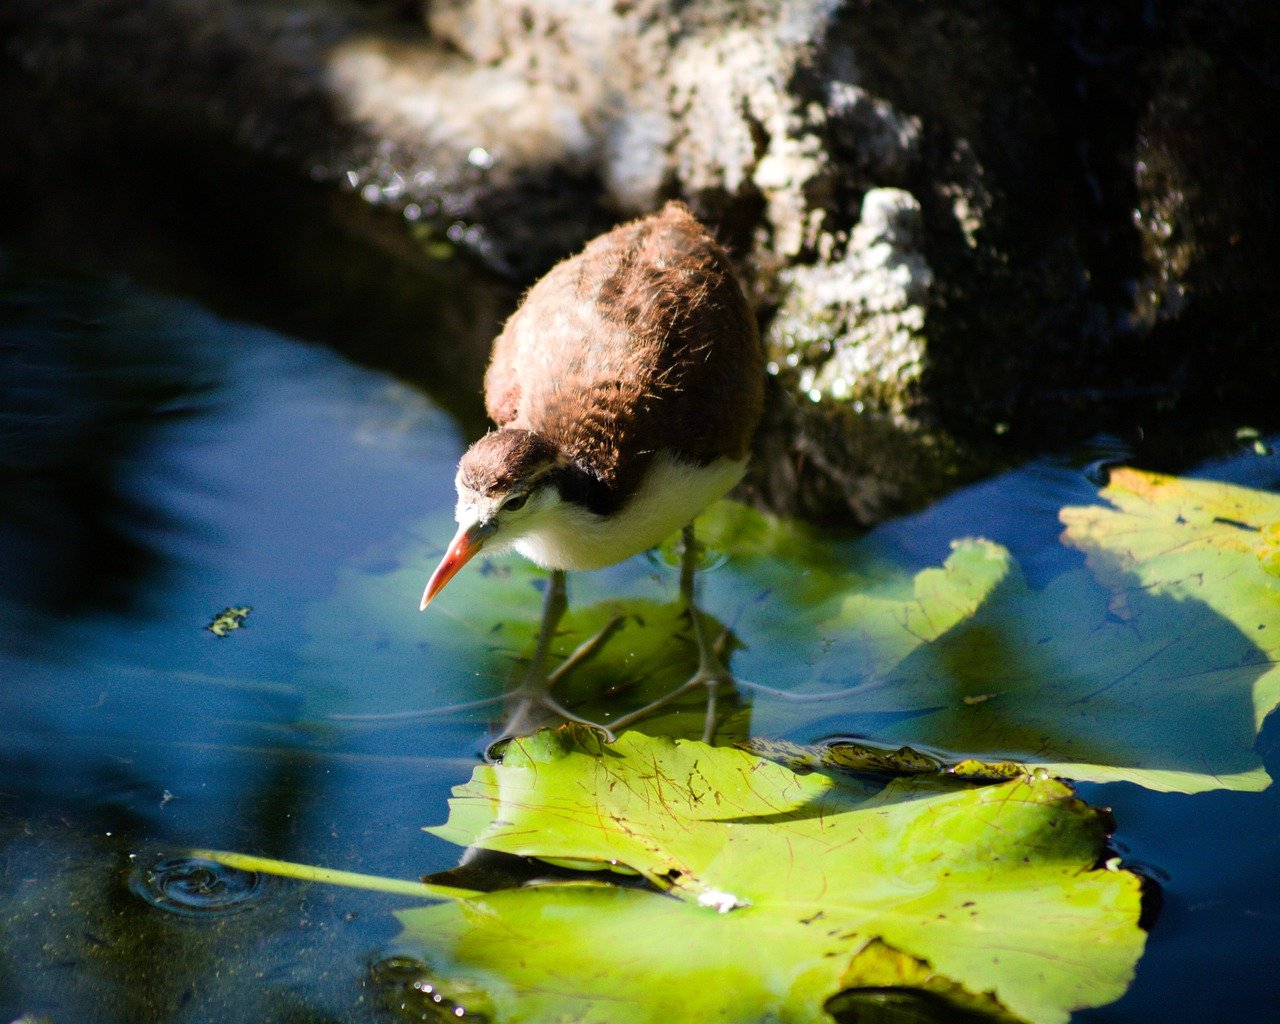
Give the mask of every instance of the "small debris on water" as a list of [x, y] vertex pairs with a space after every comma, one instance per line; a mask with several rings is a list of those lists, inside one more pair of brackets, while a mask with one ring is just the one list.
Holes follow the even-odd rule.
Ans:
[[241, 628], [245, 620], [252, 610], [252, 606], [229, 607], [223, 609], [205, 628], [218, 637], [226, 637], [231, 631]]

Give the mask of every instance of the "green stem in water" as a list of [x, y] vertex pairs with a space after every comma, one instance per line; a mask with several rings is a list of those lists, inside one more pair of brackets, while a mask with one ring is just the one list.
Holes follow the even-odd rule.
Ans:
[[191, 850], [190, 856], [213, 861], [234, 869], [257, 872], [301, 880], [435, 900], [465, 898], [481, 895], [479, 891], [464, 888], [398, 879], [321, 867], [227, 851]]

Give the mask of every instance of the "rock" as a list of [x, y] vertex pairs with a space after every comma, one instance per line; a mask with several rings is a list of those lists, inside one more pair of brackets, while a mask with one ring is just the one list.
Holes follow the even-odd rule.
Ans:
[[[923, 238], [920, 205], [908, 191], [883, 187], [866, 192], [861, 217], [840, 256], [780, 270], [777, 281], [784, 296], [765, 337], [769, 371], [778, 379], [792, 415], [775, 421], [774, 429], [805, 453], [808, 468], [791, 479], [756, 481], [771, 506], [810, 516], [830, 516], [836, 508], [851, 513], [857, 523], [875, 522], [889, 511], [922, 499], [954, 466], [959, 447], [942, 432], [926, 430], [915, 417], [922, 394], [922, 379], [927, 363], [927, 317], [933, 274], [920, 249]], [[812, 444], [813, 437], [823, 437], [822, 446]]]
[[[773, 506], [866, 523], [924, 500], [971, 472], [1133, 422], [1221, 407], [1265, 421], [1280, 370], [1257, 354], [1275, 334], [1274, 306], [1265, 286], [1280, 273], [1274, 239], [1279, 190], [1266, 147], [1280, 107], [1280, 15], [1244, 0], [1181, 0], [1152, 9], [1063, 0], [1007, 11], [954, 0], [533, 0], [311, 1], [299, 7], [246, 0], [11, 0], [0, 8], [0, 98], [14, 127], [0, 161], [0, 189], [29, 198], [72, 167], [87, 175], [125, 150], [157, 163], [199, 163], [218, 151], [261, 160], [349, 197], [329, 214], [348, 224], [353, 200], [387, 212], [370, 245], [413, 268], [427, 255], [463, 249], [522, 283], [615, 222], [681, 195], [715, 228], [737, 258], [764, 327], [778, 395], [753, 487]], [[34, 238], [41, 218], [68, 216], [13, 203]], [[493, 313], [462, 344], [483, 347]], [[227, 202], [246, 179], [226, 177]], [[480, 366], [482, 350], [453, 363]]]
[[908, 418], [918, 398], [927, 355], [926, 320], [933, 274], [920, 249], [923, 237], [920, 204], [909, 192], [884, 187], [866, 192], [860, 218], [841, 257], [788, 267], [779, 273], [778, 279], [784, 298], [771, 323], [765, 342], [771, 371], [793, 381], [793, 389], [815, 402], [824, 400], [848, 403], [858, 414], [866, 410], [900, 421]]

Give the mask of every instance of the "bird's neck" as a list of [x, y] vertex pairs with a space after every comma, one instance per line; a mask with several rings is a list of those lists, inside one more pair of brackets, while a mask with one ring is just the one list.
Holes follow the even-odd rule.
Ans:
[[576, 462], [567, 462], [554, 470], [551, 479], [558, 491], [562, 501], [568, 502], [598, 515], [607, 515], [617, 511], [626, 500], [627, 495], [620, 493], [619, 488]]
[[595, 513], [582, 503], [565, 500], [555, 507], [529, 532], [514, 542], [515, 550], [545, 568], [572, 570], [595, 569], [607, 566], [653, 546], [688, 523], [704, 508], [730, 490], [742, 477], [746, 460], [719, 459], [702, 466], [685, 462], [665, 451], [654, 456], [640, 483], [615, 511], [605, 514]]

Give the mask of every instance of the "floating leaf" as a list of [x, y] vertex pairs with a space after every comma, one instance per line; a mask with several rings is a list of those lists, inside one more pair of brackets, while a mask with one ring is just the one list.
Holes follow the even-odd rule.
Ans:
[[1102, 494], [1113, 506], [1063, 510], [1066, 542], [1084, 551], [1093, 572], [1118, 594], [1137, 589], [1135, 583], [1158, 594], [1197, 598], [1247, 631], [1265, 628], [1257, 609], [1280, 605], [1280, 586], [1253, 571], [1259, 568], [1271, 576], [1280, 541], [1280, 495], [1220, 482], [1176, 477], [1122, 468], [1114, 470]]
[[897, 983], [923, 988], [948, 1002], [1035, 1022], [1062, 1022], [1074, 1008], [1106, 1004], [1125, 991], [1142, 948], [1139, 880], [1130, 873], [1099, 868], [1107, 822], [1057, 781], [1025, 778], [979, 789], [938, 777], [903, 779], [884, 786], [822, 773], [801, 774], [743, 751], [628, 733], [608, 747], [584, 729], [564, 728], [512, 743], [504, 764], [478, 767], [469, 783], [456, 789], [448, 823], [430, 831], [456, 843], [523, 856], [622, 865], [649, 880], [650, 889], [620, 888], [594, 882], [505, 891], [402, 913], [404, 947], [428, 965], [434, 990], [455, 1001], [482, 990], [486, 1012], [502, 1022], [554, 1020], [637, 1022], [683, 1019], [829, 1021], [824, 1004], [842, 990]]
[[[1090, 569], [1111, 594], [1108, 605], [1119, 624], [1151, 653], [1132, 675], [1114, 678], [1113, 687], [1126, 690], [1150, 676], [1156, 684], [1138, 698], [1150, 704], [1135, 724], [1142, 732], [1168, 724], [1168, 741], [1181, 745], [1185, 757], [1228, 786], [1247, 780], [1249, 788], [1264, 788], [1269, 781], [1251, 747], [1263, 720], [1280, 702], [1280, 502], [1278, 495], [1224, 483], [1118, 469], [1101, 495], [1114, 505], [1063, 510], [1064, 541], [1084, 552]], [[1233, 778], [1222, 771], [1223, 756], [1255, 766]], [[1154, 606], [1160, 615], [1143, 614]]]

